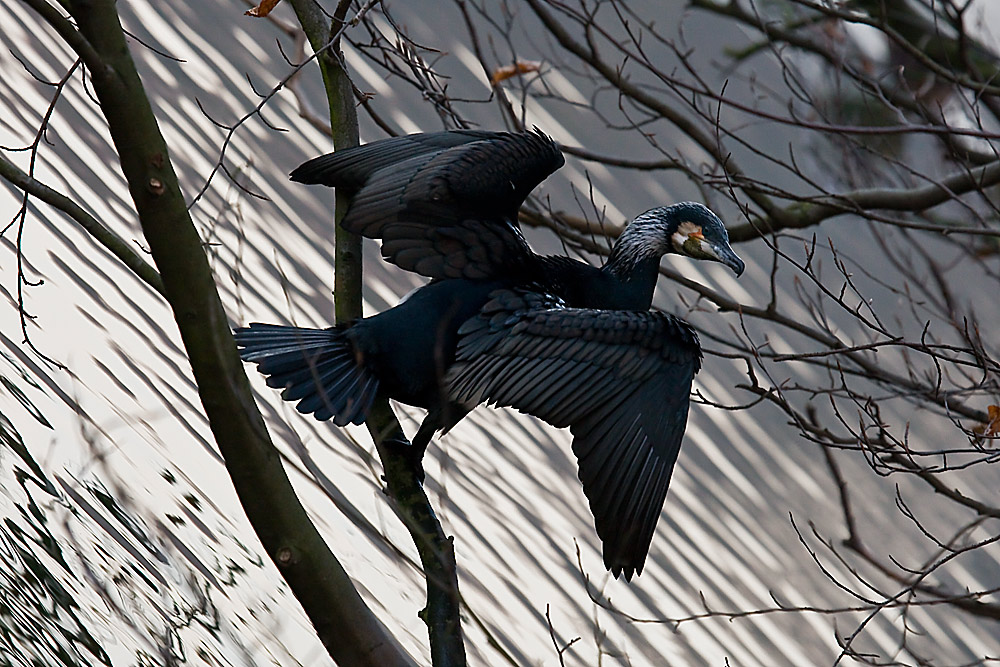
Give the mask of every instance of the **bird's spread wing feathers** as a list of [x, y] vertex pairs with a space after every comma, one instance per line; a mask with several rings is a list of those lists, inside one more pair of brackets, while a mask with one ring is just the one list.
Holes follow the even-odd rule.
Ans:
[[456, 130], [443, 132], [414, 134], [383, 139], [363, 145], [346, 148], [307, 161], [291, 172], [291, 180], [307, 184], [319, 184], [342, 189], [344, 194], [352, 195], [364, 185], [377, 170], [423, 155], [433, 155], [449, 148], [487, 139], [495, 135], [493, 131], [467, 130]]
[[696, 335], [686, 323], [672, 316], [653, 312], [591, 310], [568, 308], [554, 296], [521, 290], [502, 290], [492, 293], [490, 302], [461, 328], [456, 361], [448, 375], [452, 399], [465, 405], [483, 402], [517, 408], [559, 427], [569, 426], [574, 436], [573, 450], [578, 459], [580, 476], [604, 546], [605, 565], [617, 576], [623, 572], [628, 579], [642, 568], [678, 454], [686, 422], [691, 382], [700, 365], [701, 354]]
[[382, 255], [402, 268], [433, 278], [489, 279], [523, 267], [535, 258], [517, 227], [517, 211], [531, 190], [564, 163], [563, 155], [553, 141], [539, 131], [522, 134], [466, 131], [393, 138], [323, 156], [307, 162], [291, 173], [294, 180], [342, 187], [355, 194], [342, 225], [346, 230], [383, 241]]

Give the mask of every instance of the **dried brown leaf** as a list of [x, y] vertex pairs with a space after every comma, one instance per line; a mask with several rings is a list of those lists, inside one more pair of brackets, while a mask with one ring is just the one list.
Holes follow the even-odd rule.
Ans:
[[986, 437], [992, 437], [1000, 435], [1000, 406], [996, 405], [988, 405], [988, 412], [989, 422], [986, 427], [985, 432]]
[[245, 15], [255, 17], [266, 17], [281, 0], [261, 0], [261, 2], [255, 7], [245, 12]]
[[539, 71], [541, 67], [541, 62], [537, 61], [530, 61], [518, 60], [515, 64], [499, 67], [494, 70], [491, 79], [492, 84], [495, 85], [504, 80], [522, 74]]
[[987, 406], [988, 416], [988, 421], [984, 423], [979, 423], [973, 426], [971, 430], [978, 436], [984, 438], [990, 438], [1000, 436], [1000, 406], [994, 405]]

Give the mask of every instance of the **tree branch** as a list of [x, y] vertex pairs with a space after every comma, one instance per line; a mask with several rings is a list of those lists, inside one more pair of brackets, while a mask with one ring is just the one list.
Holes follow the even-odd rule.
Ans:
[[143, 259], [134, 249], [134, 245], [118, 235], [66, 196], [33, 178], [21, 170], [0, 153], [0, 176], [18, 188], [61, 211], [77, 223], [140, 278], [163, 296], [165, 296], [162, 280], [154, 267]]
[[[606, 80], [624, 95], [657, 115], [671, 122], [702, 149], [734, 180], [742, 181], [743, 172], [729, 154], [724, 153], [720, 145], [713, 137], [676, 109], [643, 88], [630, 82], [619, 69], [601, 59], [597, 53], [574, 39], [569, 33], [542, 5], [540, 0], [528, 0], [529, 5], [555, 39], [567, 50], [575, 55], [595, 70]], [[770, 216], [781, 219], [782, 210], [763, 192], [748, 190], [747, 195]]]
[[84, 63], [92, 72], [100, 70], [104, 65], [104, 60], [84, 35], [61, 13], [53, 6], [44, 0], [21, 0], [31, 8], [51, 26], [70, 48], [74, 50]]
[[[432, 662], [436, 667], [466, 665], [466, 660], [460, 615], [460, 599], [453, 541], [444, 532], [431, 506], [412, 462], [398, 451], [398, 447], [410, 446], [387, 400], [382, 398], [376, 400], [366, 422], [383, 465], [388, 494], [395, 510], [409, 532], [417, 548], [427, 585], [427, 606], [420, 614], [428, 628]], [[331, 21], [309, 0], [291, 0], [301, 25], [314, 49], [320, 48], [333, 37], [338, 41], [318, 59], [328, 100], [334, 145], [338, 149], [357, 145], [359, 141], [354, 93], [338, 42], [350, 0], [341, 0]], [[361, 289], [362, 275], [361, 237], [348, 232], [339, 225], [350, 205], [350, 199], [337, 191], [335, 219], [335, 306], [337, 324], [347, 324], [362, 317]]]
[[199, 234], [191, 221], [163, 138], [128, 49], [113, 0], [72, 1], [70, 11], [101, 62], [90, 64], [93, 89], [105, 116], [149, 248], [162, 277], [165, 295], [172, 308], [211, 428], [246, 514], [266, 551], [302, 605], [331, 656], [343, 665], [410, 665], [414, 663], [360, 597], [343, 568], [327, 547], [295, 494], [254, 402]]
[[[760, 221], [756, 225], [747, 223], [729, 228], [730, 241], [740, 242], [758, 238], [762, 231], [769, 232], [810, 227], [830, 218], [846, 214], [860, 214], [874, 210], [887, 210], [917, 212], [928, 209], [967, 193], [981, 190], [1000, 183], [1000, 160], [970, 169], [957, 171], [941, 180], [921, 187], [909, 189], [868, 189], [828, 195], [789, 206], [779, 220], [770, 219]], [[939, 230], [943, 233], [980, 233], [990, 235], [1000, 235], [1000, 230], [978, 230], [967, 228], [949, 230], [945, 228]]]

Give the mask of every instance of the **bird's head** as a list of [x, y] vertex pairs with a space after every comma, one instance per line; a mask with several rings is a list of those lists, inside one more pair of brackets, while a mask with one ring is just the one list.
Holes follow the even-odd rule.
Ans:
[[717, 261], [726, 265], [739, 276], [746, 267], [730, 246], [726, 229], [721, 220], [703, 204], [684, 202], [668, 206], [654, 208], [638, 216], [625, 229], [613, 248], [605, 269], [626, 278], [633, 275], [636, 268], [645, 263], [655, 269], [664, 254], [675, 253], [698, 259]]
[[690, 201], [663, 208], [663, 215], [668, 221], [669, 228], [673, 230], [670, 236], [670, 244], [674, 252], [696, 259], [717, 261], [727, 266], [739, 277], [744, 270], [745, 264], [733, 250], [730, 245], [727, 231], [722, 221], [709, 209], [701, 204]]

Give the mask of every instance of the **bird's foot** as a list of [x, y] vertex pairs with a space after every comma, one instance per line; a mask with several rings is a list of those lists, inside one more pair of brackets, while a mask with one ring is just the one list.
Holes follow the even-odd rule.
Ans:
[[383, 446], [394, 455], [402, 459], [410, 469], [421, 485], [423, 485], [425, 478], [425, 472], [423, 468], [422, 461], [426, 448], [412, 444], [402, 436], [385, 439]]

